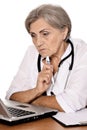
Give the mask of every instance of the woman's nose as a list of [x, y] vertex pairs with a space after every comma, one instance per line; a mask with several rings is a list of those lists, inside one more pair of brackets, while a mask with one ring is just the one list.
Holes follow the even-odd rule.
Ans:
[[43, 42], [42, 43], [42, 38], [40, 37], [38, 37], [36, 42], [37, 46], [41, 46]]

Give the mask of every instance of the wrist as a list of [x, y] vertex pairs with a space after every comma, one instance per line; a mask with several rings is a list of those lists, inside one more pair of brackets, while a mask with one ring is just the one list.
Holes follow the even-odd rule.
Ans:
[[41, 95], [41, 93], [37, 87], [35, 87], [34, 90], [34, 92], [36, 96], [37, 97]]

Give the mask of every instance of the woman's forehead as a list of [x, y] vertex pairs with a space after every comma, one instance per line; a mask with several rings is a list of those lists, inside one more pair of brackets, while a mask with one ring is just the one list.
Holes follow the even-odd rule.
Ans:
[[32, 23], [31, 22], [30, 28], [30, 32], [32, 32], [36, 30], [40, 31], [43, 30], [47, 29], [48, 30], [54, 29], [51, 25], [42, 18], [39, 18], [39, 19]]

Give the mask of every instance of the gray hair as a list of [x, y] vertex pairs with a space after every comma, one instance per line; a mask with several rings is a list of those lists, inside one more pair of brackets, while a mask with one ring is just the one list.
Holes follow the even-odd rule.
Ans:
[[27, 17], [25, 21], [25, 26], [28, 32], [30, 32], [30, 25], [34, 22], [40, 18], [44, 18], [45, 21], [53, 27], [56, 28], [60, 29], [64, 29], [66, 26], [68, 29], [68, 31], [66, 39], [69, 37], [70, 37], [71, 29], [71, 21], [68, 15], [64, 9], [62, 7], [49, 4], [45, 4], [43, 5], [42, 5], [38, 7], [37, 8], [32, 10]]

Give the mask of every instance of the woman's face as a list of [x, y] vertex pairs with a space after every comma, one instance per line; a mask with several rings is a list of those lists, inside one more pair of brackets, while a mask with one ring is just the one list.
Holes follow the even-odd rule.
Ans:
[[32, 38], [32, 40], [38, 51], [42, 57], [57, 55], [58, 54], [62, 44], [63, 44], [64, 38], [65, 40], [66, 35], [64, 30], [61, 30], [54, 28], [50, 25], [42, 18], [39, 19], [30, 25], [30, 34]]

